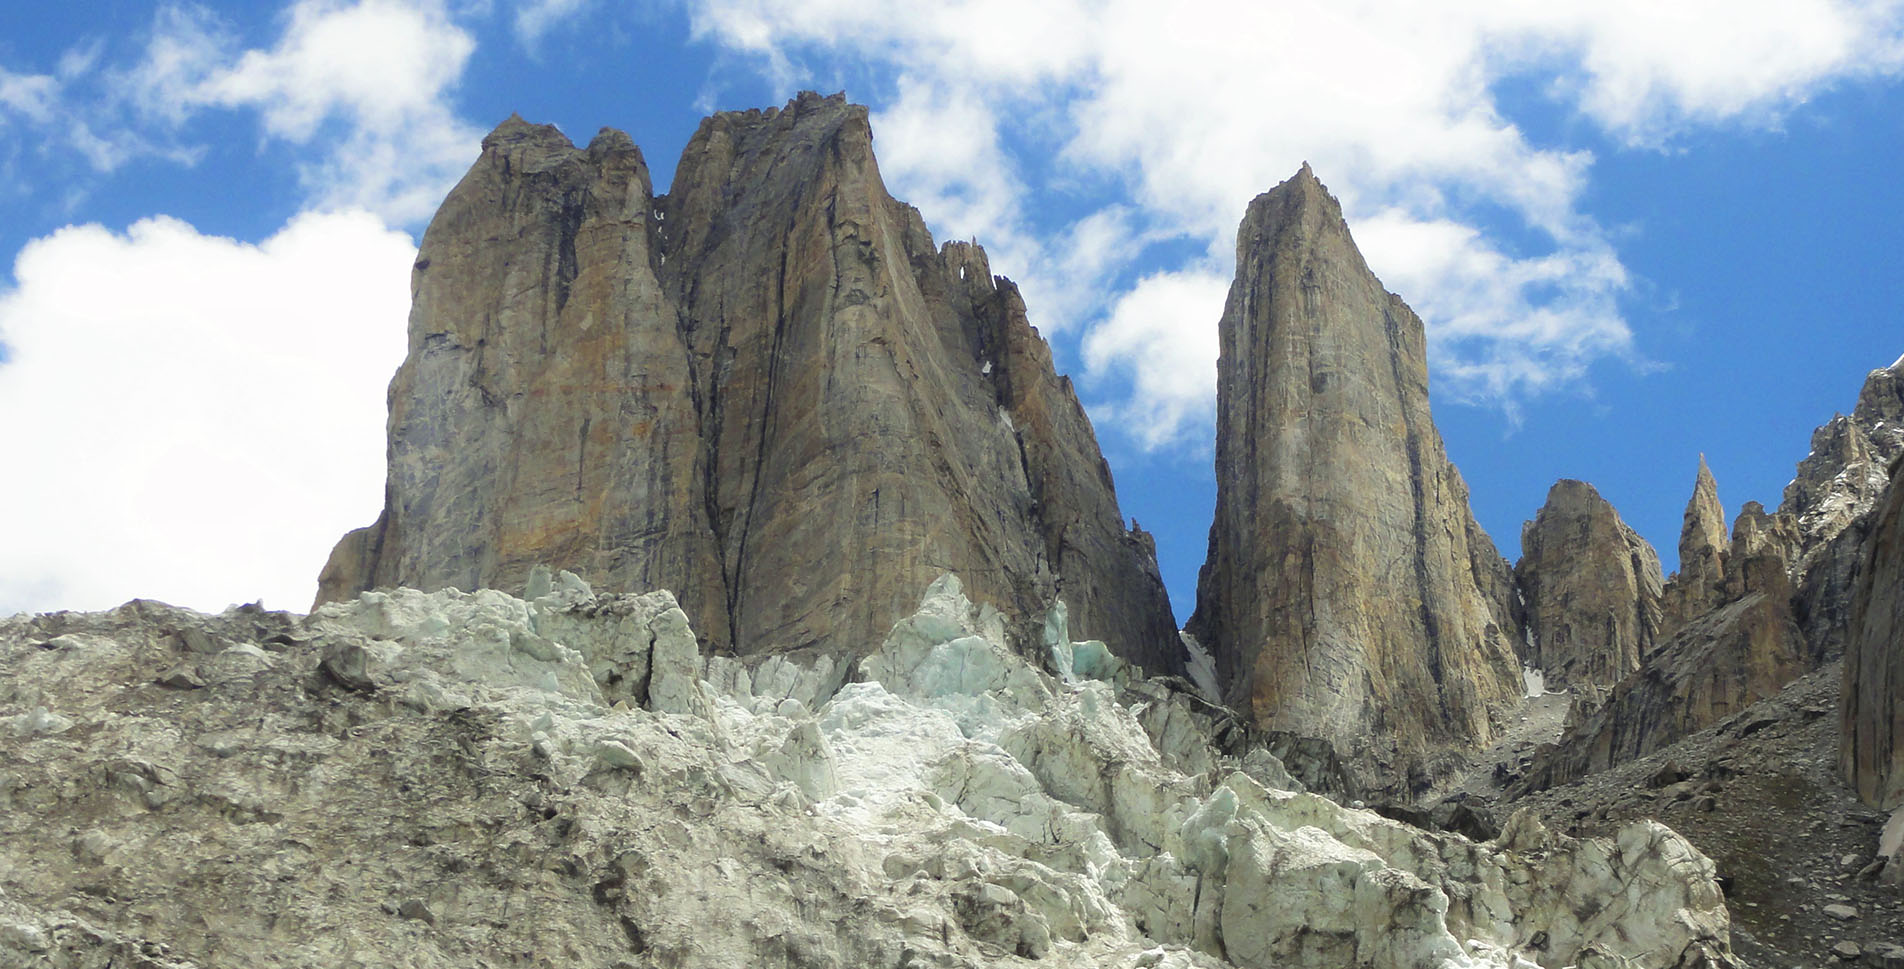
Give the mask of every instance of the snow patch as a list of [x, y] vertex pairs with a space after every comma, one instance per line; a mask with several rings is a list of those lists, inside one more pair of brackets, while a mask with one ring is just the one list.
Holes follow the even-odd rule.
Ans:
[[1523, 695], [1527, 698], [1538, 698], [1546, 694], [1544, 670], [1523, 664], [1523, 676], [1525, 691]]
[[1221, 691], [1219, 687], [1213, 657], [1205, 647], [1190, 632], [1179, 630], [1179, 636], [1189, 657], [1186, 666], [1189, 678], [1203, 698], [1213, 704], [1221, 704]]

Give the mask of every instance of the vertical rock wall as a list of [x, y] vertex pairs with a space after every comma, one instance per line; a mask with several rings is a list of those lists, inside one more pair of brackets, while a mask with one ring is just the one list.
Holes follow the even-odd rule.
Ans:
[[377, 523], [342, 540], [321, 580], [320, 602], [382, 585], [518, 588], [536, 563], [569, 569], [607, 589], [673, 588], [714, 646], [752, 653], [818, 648], [851, 653], [876, 645], [925, 584], [948, 570], [1029, 630], [1055, 595], [1067, 599], [1073, 629], [1160, 673], [1181, 670], [1182, 655], [1148, 535], [1125, 526], [1088, 421], [1008, 281], [993, 278], [976, 245], [935, 247], [918, 212], [887, 195], [876, 165], [865, 108], [805, 93], [781, 110], [722, 113], [706, 119], [684, 150], [670, 194], [654, 197], [638, 150], [617, 131], [578, 151], [556, 129], [505, 122], [427, 231], [417, 267], [409, 356], [392, 384], [387, 507]]
[[1237, 271], [1221, 322], [1216, 455], [1217, 507], [1190, 632], [1211, 649], [1228, 692], [1261, 726], [1323, 737], [1346, 750], [1403, 757], [1438, 744], [1471, 745], [1491, 736], [1490, 713], [1521, 693], [1507, 566], [1472, 519], [1465, 485], [1449, 461], [1429, 413], [1425, 337], [1420, 319], [1372, 275], [1355, 247], [1337, 204], [1306, 166], [1296, 176], [1253, 201], [1238, 234]]
[[1548, 685], [1610, 687], [1640, 666], [1641, 659], [1652, 650], [1660, 623], [1661, 572], [1657, 556], [1650, 545], [1622, 521], [1610, 503], [1584, 481], [1563, 480], [1555, 483], [1535, 520], [1523, 527], [1522, 557], [1515, 570], [1525, 600], [1529, 635], [1527, 661], [1545, 671]]

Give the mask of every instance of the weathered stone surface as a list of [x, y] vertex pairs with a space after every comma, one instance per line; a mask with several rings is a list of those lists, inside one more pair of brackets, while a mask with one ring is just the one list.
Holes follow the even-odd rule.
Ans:
[[1799, 463], [1793, 480], [1785, 490], [1781, 510], [1798, 517], [1806, 553], [1827, 542], [1875, 503], [1888, 480], [1887, 466], [1904, 450], [1904, 366], [1894, 366], [1869, 372], [1851, 415], [1837, 415], [1814, 431], [1809, 454]]
[[643, 157], [624, 134], [606, 130], [582, 150], [552, 128], [512, 120], [500, 126], [426, 232], [415, 272], [409, 355], [392, 384], [387, 505], [378, 522], [341, 540], [321, 580], [320, 603], [390, 586], [520, 589], [536, 563], [573, 571], [605, 591], [673, 587], [710, 645], [755, 654], [820, 647], [847, 654], [870, 650], [928, 580], [953, 569], [1027, 633], [1053, 595], [1067, 600], [1075, 627], [1157, 671], [1181, 671], [1183, 655], [1147, 534], [1125, 525], [1088, 420], [1009, 281], [994, 278], [979, 247], [958, 242], [936, 249], [918, 213], [887, 195], [874, 161], [865, 108], [805, 93], [780, 110], [723, 113], [707, 119], [685, 148], [669, 195], [654, 197]]
[[1221, 322], [1216, 455], [1217, 507], [1190, 632], [1214, 654], [1227, 696], [1262, 725], [1320, 736], [1358, 761], [1398, 770], [1426, 747], [1473, 745], [1491, 736], [1491, 715], [1522, 693], [1509, 605], [1509, 569], [1471, 518], [1465, 485], [1449, 461], [1429, 413], [1423, 324], [1399, 298], [1385, 291], [1355, 247], [1338, 205], [1307, 167], [1253, 202], [1238, 233], [1237, 270]]
[[[1841, 724], [1840, 770], [1865, 802], [1885, 810], [1904, 806], [1904, 487], [1893, 481], [1877, 511], [1854, 592], [1845, 658]], [[1904, 468], [1904, 457], [1889, 466], [1894, 479]]]
[[1717, 609], [1709, 610], [1665, 639], [1637, 671], [1618, 683], [1597, 708], [1582, 711], [1557, 744], [1542, 749], [1523, 780], [1514, 787], [1517, 794], [1565, 783], [1644, 755], [1715, 723], [1772, 694], [1810, 669], [1805, 640], [1791, 609], [1791, 587], [1782, 556], [1764, 555], [1745, 558], [1735, 570], [1738, 595]]
[[1724, 562], [1727, 548], [1725, 515], [1718, 498], [1716, 482], [1701, 454], [1693, 492], [1685, 511], [1678, 548], [1679, 569], [1663, 583], [1661, 635], [1670, 635], [1690, 621], [1723, 603]]
[[[729, 658], [698, 656], [669, 594], [601, 595], [569, 580], [528, 602], [492, 590], [371, 593], [300, 616], [231, 612], [215, 618], [157, 606], [0, 621], [0, 720], [45, 706], [76, 723], [65, 734], [0, 735], [0, 964], [28, 969], [340, 965], [471, 966], [802, 966], [1290, 967], [1294, 969], [1557, 969], [1566, 965], [1729, 966], [1728, 919], [1710, 861], [1664, 826], [1640, 821], [1598, 840], [1561, 837], [1521, 813], [1491, 842], [1427, 832], [1309, 794], [1269, 787], [1199, 736], [1198, 718], [1171, 714], [1174, 754], [1164, 756], [1114, 684], [1075, 671], [1135, 676], [1085, 643], [1063, 643], [1075, 675], [1064, 681], [1041, 672], [1005, 642], [1002, 617], [944, 577], [842, 687], [825, 663], [806, 668], [779, 655], [748, 681]], [[154, 687], [151, 672], [182, 655], [176, 632], [192, 629], [220, 655], [273, 645], [274, 663], [185, 692]], [[650, 689], [643, 703], [611, 698], [612, 666], [643, 651], [648, 669], [701, 669], [683, 713]], [[336, 642], [363, 645], [367, 688], [344, 688], [317, 671]], [[1133, 680], [1139, 706], [1206, 705], [1163, 681]]]
[[1661, 571], [1657, 555], [1649, 544], [1622, 521], [1612, 506], [1587, 483], [1564, 479], [1553, 486], [1536, 519], [1523, 527], [1521, 560], [1516, 567], [1516, 577], [1524, 598], [1528, 633], [1527, 662], [1544, 671], [1546, 684], [1561, 687], [1592, 685], [1609, 688], [1639, 667], [1642, 657], [1651, 652], [1660, 622]]
[[1853, 595], [1870, 530], [1870, 517], [1889, 479], [1888, 467], [1904, 450], [1904, 364], [1870, 372], [1851, 415], [1838, 415], [1814, 432], [1810, 451], [1786, 489], [1780, 513], [1797, 519], [1801, 542], [1792, 562], [1800, 578], [1798, 609], [1814, 653], [1822, 660], [1837, 656], [1845, 648]]

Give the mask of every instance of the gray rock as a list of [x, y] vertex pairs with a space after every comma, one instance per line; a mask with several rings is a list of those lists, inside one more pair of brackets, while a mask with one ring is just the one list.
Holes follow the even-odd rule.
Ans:
[[1843, 904], [1832, 904], [1823, 906], [1822, 911], [1826, 916], [1842, 921], [1849, 921], [1859, 918], [1859, 912], [1855, 907]]
[[1327, 740], [1363, 770], [1392, 784], [1437, 749], [1469, 749], [1491, 738], [1491, 721], [1522, 694], [1508, 568], [1469, 513], [1466, 486], [1448, 459], [1430, 415], [1425, 342], [1421, 321], [1370, 272], [1353, 243], [1338, 204], [1306, 166], [1298, 174], [1252, 202], [1238, 234], [1237, 273], [1221, 320], [1216, 454], [1217, 508], [1189, 631], [1215, 658], [1228, 700], [1246, 709], [1258, 727], [1302, 732]]
[[1563, 479], [1553, 486], [1535, 520], [1523, 526], [1521, 559], [1514, 572], [1524, 598], [1529, 636], [1526, 660], [1543, 671], [1549, 687], [1613, 686], [1640, 666], [1641, 658], [1652, 651], [1660, 623], [1661, 572], [1654, 548], [1623, 522], [1611, 505], [1587, 483]]
[[430, 223], [416, 263], [408, 356], [391, 384], [387, 505], [377, 522], [340, 540], [320, 579], [320, 603], [387, 586], [523, 589], [536, 565], [572, 571], [605, 592], [674, 589], [713, 651], [752, 655], [817, 648], [848, 657], [870, 651], [926, 584], [946, 569], [968, 576], [974, 595], [1001, 608], [1028, 644], [1052, 596], [1069, 602], [1074, 627], [1156, 672], [1181, 671], [1183, 656], [1148, 534], [1125, 524], [1088, 419], [1009, 281], [993, 277], [977, 245], [935, 246], [918, 212], [889, 197], [877, 170], [866, 108], [805, 92], [779, 110], [720, 113], [705, 120], [682, 152], [668, 196], [654, 196], [645, 159], [625, 134], [607, 129], [581, 149], [554, 128], [510, 119], [484, 139], [482, 154]]
[[1878, 969], [1904, 969], [1904, 947], [1896, 944], [1881, 944], [1867, 949], [1863, 953], [1864, 962]]

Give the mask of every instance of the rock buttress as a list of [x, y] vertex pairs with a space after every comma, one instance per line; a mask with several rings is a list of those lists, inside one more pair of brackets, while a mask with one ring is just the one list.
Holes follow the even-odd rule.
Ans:
[[1611, 504], [1586, 482], [1561, 480], [1554, 485], [1536, 519], [1523, 527], [1522, 557], [1515, 571], [1526, 602], [1529, 664], [1545, 670], [1548, 685], [1610, 687], [1640, 666], [1641, 660], [1652, 649], [1660, 624], [1661, 570], [1654, 548], [1623, 522]]
[[1361, 259], [1334, 200], [1306, 167], [1298, 175], [1252, 202], [1238, 235], [1237, 273], [1221, 320], [1216, 457], [1217, 509], [1190, 629], [1215, 655], [1226, 690], [1262, 726], [1319, 736], [1346, 750], [1411, 755], [1428, 746], [1471, 746], [1491, 736], [1490, 713], [1518, 697], [1521, 685], [1511, 626], [1507, 566], [1472, 519], [1465, 484], [1448, 459], [1429, 412], [1425, 340], [1421, 322], [1399, 298], [1386, 292]]
[[660, 238], [647, 167], [627, 135], [606, 130], [586, 149], [577, 149], [557, 129], [510, 119], [485, 138], [480, 158], [447, 198], [425, 233], [413, 274], [408, 355], [391, 383], [385, 508], [375, 525], [344, 537], [320, 578], [320, 604], [376, 587], [521, 589], [532, 564], [550, 563], [627, 588], [672, 587], [704, 617], [711, 638], [726, 639], [722, 584], [703, 488], [707, 477], [698, 429], [694, 374], [671, 300], [655, 275]]
[[[409, 357], [392, 388], [390, 482], [380, 523], [339, 543], [319, 599], [380, 585], [517, 587], [536, 562], [575, 571], [602, 589], [673, 588], [712, 644], [750, 654], [814, 648], [850, 653], [872, 648], [936, 576], [951, 571], [1029, 632], [1055, 594], [1067, 599], [1073, 629], [1160, 673], [1181, 670], [1181, 655], [1147, 535], [1125, 528], [1089, 423], [1007, 282], [991, 278], [977, 246], [935, 247], [918, 212], [888, 196], [876, 166], [865, 108], [805, 93], [782, 109], [723, 113], [706, 119], [684, 150], [669, 194], [652, 197], [644, 167], [621, 196], [593, 203], [611, 174], [596, 146], [578, 152], [555, 132], [513, 122], [500, 129], [425, 236]], [[432, 370], [428, 365], [448, 331], [456, 353]], [[535, 132], [534, 151], [511, 149], [517, 129]]]

